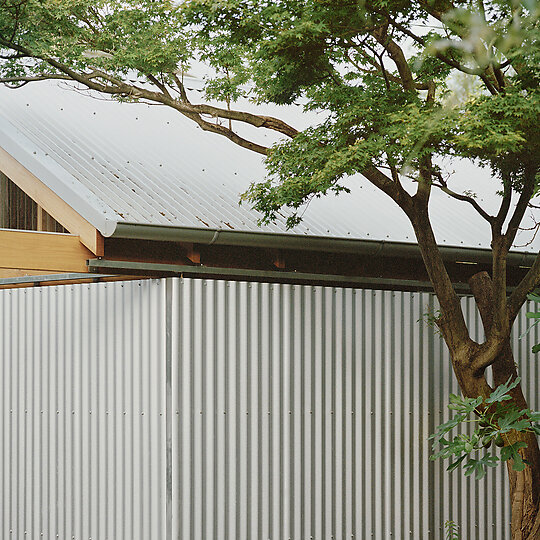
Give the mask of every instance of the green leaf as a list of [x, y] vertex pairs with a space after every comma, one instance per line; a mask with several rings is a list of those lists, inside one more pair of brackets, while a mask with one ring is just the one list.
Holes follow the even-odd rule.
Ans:
[[521, 379], [520, 377], [516, 377], [516, 378], [512, 383], [510, 377], [507, 382], [499, 386], [491, 393], [489, 397], [484, 400], [488, 404], [509, 400], [511, 399], [511, 396], [507, 393], [514, 388], [520, 383]]
[[464, 455], [461, 456], [453, 462], [449, 464], [446, 470], [450, 472], [458, 468], [462, 462], [466, 457], [465, 453]]
[[522, 441], [519, 441], [511, 445], [506, 446], [501, 449], [500, 457], [501, 461], [506, 461], [510, 459], [518, 460], [522, 460], [518, 453], [518, 450], [527, 447], [526, 443]]
[[446, 422], [438, 426], [437, 432], [429, 436], [428, 440], [434, 439], [437, 442], [441, 441], [442, 437], [448, 432], [458, 425], [466, 418], [467, 414], [459, 414], [452, 418]]
[[466, 462], [464, 466], [465, 472], [465, 476], [469, 476], [474, 473], [477, 480], [482, 479], [486, 475], [488, 467], [494, 467], [498, 464], [499, 460], [497, 457], [490, 454], [488, 454], [480, 459], [470, 459]]
[[504, 415], [498, 418], [499, 432], [504, 433], [508, 432], [512, 430], [521, 431], [525, 430], [530, 427], [531, 422], [528, 416], [524, 416], [528, 411], [527, 409], [521, 410], [514, 408], [506, 411]]
[[522, 458], [519, 454], [515, 454], [513, 459], [514, 459], [512, 466], [513, 470], [518, 471], [522, 471], [525, 469], [526, 465]]
[[471, 398], [463, 398], [459, 396], [454, 394], [450, 394], [449, 398], [451, 403], [448, 406], [449, 409], [458, 411], [465, 414], [468, 414], [474, 411], [483, 401], [482, 396], [475, 399]]

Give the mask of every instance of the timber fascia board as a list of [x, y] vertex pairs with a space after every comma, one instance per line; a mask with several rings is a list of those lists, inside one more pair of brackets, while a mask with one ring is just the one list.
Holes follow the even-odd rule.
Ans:
[[16, 269], [20, 271], [27, 270], [34, 272], [88, 272], [86, 261], [93, 253], [81, 243], [79, 237], [70, 234], [0, 229], [0, 274]]
[[96, 256], [104, 256], [104, 239], [100, 232], [52, 190], [4, 149], [0, 147], [0, 170], [15, 184], [67, 230], [80, 239], [81, 243]]

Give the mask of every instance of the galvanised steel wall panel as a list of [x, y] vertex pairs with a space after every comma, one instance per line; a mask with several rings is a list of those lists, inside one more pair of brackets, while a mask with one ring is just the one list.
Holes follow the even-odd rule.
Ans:
[[2, 491], [0, 506], [0, 535], [1, 539], [121, 540], [166, 539], [165, 350], [165, 282], [161, 280], [6, 290], [0, 292], [0, 378], [1, 395], [0, 402], [0, 484]]
[[[480, 481], [464, 478], [462, 472], [446, 473], [445, 464], [429, 462], [430, 448], [427, 438], [437, 425], [449, 418], [448, 393], [458, 392], [445, 347], [435, 329], [424, 322], [424, 313], [437, 311], [433, 295], [427, 294], [208, 280], [174, 279], [172, 283], [172, 404], [175, 421], [172, 427], [173, 538], [186, 539], [260, 540], [444, 539], [443, 523], [450, 518], [461, 525], [462, 537], [471, 540], [502, 540], [508, 537], [508, 511], [505, 472], [501, 467]], [[538, 408], [538, 363], [530, 361], [522, 367], [526, 391], [533, 407]], [[518, 320], [514, 346], [522, 358], [528, 358], [531, 344], [540, 340], [536, 329], [521, 340], [517, 338], [528, 327], [524, 314]], [[471, 332], [481, 337], [481, 325], [471, 298], [462, 300]]]
[[[418, 320], [437, 309], [432, 295], [424, 294], [210, 280], [170, 279], [135, 282], [67, 286], [0, 291], [1, 356], [0, 439], [0, 538], [12, 539], [239, 539], [275, 540], [402, 539], [443, 539], [443, 522], [451, 518], [462, 526], [462, 537], [471, 540], [503, 540], [509, 536], [505, 470], [498, 469], [479, 482], [446, 472], [443, 464], [429, 462], [428, 434], [449, 417], [448, 393], [457, 390], [444, 346], [433, 328]], [[531, 344], [540, 340], [537, 328], [519, 341], [529, 324], [523, 313], [517, 323], [514, 349], [527, 359]], [[522, 371], [531, 406], [538, 408], [538, 363], [524, 362]], [[471, 299], [463, 299], [468, 324], [480, 336], [481, 326]]]

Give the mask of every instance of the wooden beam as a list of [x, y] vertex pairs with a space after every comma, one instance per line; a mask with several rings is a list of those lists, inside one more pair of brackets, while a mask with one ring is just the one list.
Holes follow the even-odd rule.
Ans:
[[281, 250], [275, 249], [271, 250], [272, 256], [272, 261], [274, 266], [279, 269], [285, 269], [286, 265], [283, 253]]
[[40, 180], [23, 166], [8, 153], [0, 147], [0, 169], [5, 175], [66, 229], [80, 238], [81, 242], [96, 256], [103, 256], [103, 237], [91, 224], [82, 217], [70, 206]]
[[201, 263], [200, 252], [196, 246], [192, 243], [184, 243], [182, 244], [186, 251], [186, 257], [191, 261], [196, 264], [200, 264]]
[[69, 234], [8, 230], [0, 230], [0, 268], [55, 272], [88, 272], [86, 260], [93, 257], [92, 252], [82, 245], [78, 237]]
[[[43, 270], [35, 270], [16, 268], [4, 268], [0, 267], [0, 279], [7, 278], [21, 277], [28, 276], [45, 275]], [[61, 273], [63, 272], [58, 272], [48, 271], [47, 274], [52, 274]]]

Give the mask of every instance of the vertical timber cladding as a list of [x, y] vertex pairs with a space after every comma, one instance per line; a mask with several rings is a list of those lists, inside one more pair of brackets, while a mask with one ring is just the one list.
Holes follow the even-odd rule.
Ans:
[[[456, 390], [445, 349], [433, 328], [418, 321], [435, 303], [430, 294], [188, 279], [163, 279], [0, 291], [0, 539], [135, 540], [247, 540], [444, 539], [443, 522], [449, 518], [460, 524], [462, 537], [471, 540], [503, 540], [509, 536], [505, 473], [501, 467], [480, 482], [444, 472], [444, 464], [430, 462], [427, 438], [436, 425], [449, 418], [448, 393]], [[522, 371], [532, 408], [538, 408], [538, 363], [524, 361]], [[521, 340], [514, 338], [519, 357], [527, 359], [531, 344], [540, 340], [537, 328]], [[479, 335], [481, 325], [470, 299], [463, 300], [470, 327]], [[515, 336], [525, 332], [528, 323], [523, 312]]]
[[165, 281], [153, 281], [0, 290], [0, 537], [4, 540], [135, 540], [166, 539], [165, 361]]
[[[172, 371], [173, 441], [173, 538], [201, 540], [341, 540], [444, 539], [444, 522], [450, 519], [461, 525], [461, 536], [470, 540], [505, 540], [509, 532], [505, 469], [499, 468], [482, 481], [464, 478], [462, 472], [446, 473], [445, 464], [429, 462], [430, 449], [427, 438], [436, 426], [449, 418], [448, 393], [458, 391], [441, 338], [432, 327], [421, 321], [423, 314], [436, 308], [431, 294], [205, 280], [175, 279], [172, 284]], [[538, 364], [532, 359], [522, 370], [532, 407], [538, 407]], [[482, 327], [471, 298], [462, 300], [473, 334], [479, 335]], [[531, 344], [540, 339], [536, 330], [520, 341], [516, 336], [515, 347], [521, 357], [528, 358]], [[522, 335], [528, 324], [523, 313], [515, 335]]]

